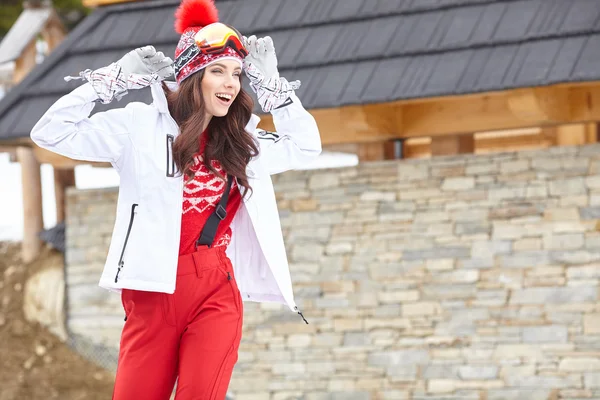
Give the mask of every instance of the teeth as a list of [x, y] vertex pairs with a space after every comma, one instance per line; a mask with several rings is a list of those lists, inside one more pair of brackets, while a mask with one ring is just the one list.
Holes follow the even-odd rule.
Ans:
[[229, 100], [231, 100], [232, 96], [228, 94], [216, 94], [217, 97], [219, 97]]

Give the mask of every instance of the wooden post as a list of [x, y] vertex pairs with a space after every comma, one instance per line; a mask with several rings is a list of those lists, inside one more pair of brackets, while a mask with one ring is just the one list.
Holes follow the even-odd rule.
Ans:
[[462, 154], [469, 153], [473, 153], [475, 149], [475, 142], [473, 134], [462, 134], [464, 135], [442, 136], [435, 136], [431, 138], [431, 155], [433, 156]]
[[69, 187], [75, 186], [75, 173], [74, 169], [60, 169], [54, 168], [54, 182], [56, 206], [56, 213], [57, 223], [63, 222], [66, 217], [65, 213], [66, 205], [66, 189]]
[[21, 166], [22, 174], [22, 188], [24, 219], [24, 230], [22, 246], [22, 257], [24, 262], [28, 263], [34, 260], [40, 253], [42, 242], [39, 238], [39, 234], [43, 229], [43, 217], [41, 176], [40, 165], [35, 157], [31, 148], [27, 147], [19, 147], [17, 150], [17, 158]]

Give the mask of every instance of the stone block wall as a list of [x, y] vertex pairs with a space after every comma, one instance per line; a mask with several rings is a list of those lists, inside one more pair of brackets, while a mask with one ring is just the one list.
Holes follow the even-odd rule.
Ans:
[[120, 296], [100, 288], [98, 284], [104, 265], [109, 246], [115, 219], [116, 205], [118, 192], [117, 188], [79, 190], [71, 188], [67, 190], [66, 207], [66, 254], [65, 258], [66, 270], [67, 328], [70, 335], [80, 338], [87, 338], [94, 344], [111, 349], [118, 348], [121, 330], [124, 323], [124, 316]]
[[[236, 400], [335, 399], [365, 400], [378, 399], [435, 400], [448, 399], [497, 400], [600, 399], [600, 305], [597, 298], [600, 275], [600, 144], [582, 147], [563, 147], [540, 151], [370, 163], [337, 170], [290, 172], [274, 177], [296, 297], [310, 325], [279, 305], [246, 303], [243, 343], [230, 388]], [[70, 191], [69, 196], [67, 278], [69, 302], [69, 326], [72, 331], [111, 346], [117, 346], [123, 312], [118, 297], [96, 288], [112, 227], [116, 190]]]

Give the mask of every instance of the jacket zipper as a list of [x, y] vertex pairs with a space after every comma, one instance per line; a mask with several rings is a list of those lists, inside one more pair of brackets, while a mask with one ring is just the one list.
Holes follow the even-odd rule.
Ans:
[[169, 177], [174, 177], [175, 171], [175, 166], [174, 159], [172, 155], [173, 147], [174, 136], [167, 133], [166, 138], [167, 141], [166, 146], [167, 155], [166, 160], [167, 160], [166, 171], [166, 176]]
[[133, 224], [135, 216], [135, 209], [137, 208], [138, 204], [133, 204], [131, 210], [130, 220], [128, 228], [122, 249], [120, 257], [118, 264], [118, 268], [117, 273], [115, 277], [115, 283], [119, 282], [118, 281], [119, 275], [121, 271], [124, 266], [124, 255], [130, 234]]

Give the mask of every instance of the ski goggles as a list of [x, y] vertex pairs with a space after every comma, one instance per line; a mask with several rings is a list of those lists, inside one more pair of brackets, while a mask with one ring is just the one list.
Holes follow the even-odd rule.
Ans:
[[238, 31], [231, 27], [219, 22], [216, 22], [208, 25], [198, 31], [194, 37], [195, 42], [202, 54], [209, 55], [223, 52], [226, 47], [231, 47], [241, 58], [245, 58], [248, 54], [248, 52], [244, 46], [242, 41], [242, 37]]
[[[199, 30], [194, 36], [195, 45], [190, 46], [177, 57], [174, 64], [176, 78], [185, 69], [189, 70], [191, 66], [197, 67], [196, 64], [205, 64], [211, 60], [213, 56], [217, 56], [223, 53], [229, 52], [243, 60], [249, 54], [243, 44], [241, 34], [236, 30], [222, 23], [217, 22], [208, 25]], [[197, 61], [202, 58], [202, 61]]]

